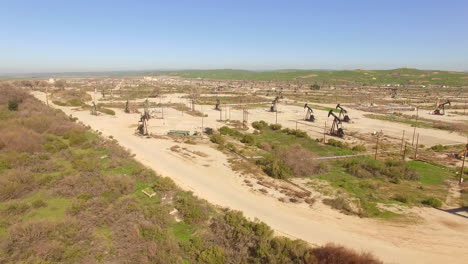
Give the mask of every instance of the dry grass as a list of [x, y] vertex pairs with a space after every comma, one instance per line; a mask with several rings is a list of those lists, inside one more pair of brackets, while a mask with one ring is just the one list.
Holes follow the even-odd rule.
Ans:
[[327, 171], [323, 164], [314, 159], [318, 157], [318, 155], [298, 145], [294, 145], [288, 147], [282, 148], [279, 152], [279, 156], [282, 161], [288, 166], [296, 177], [304, 177], [309, 176], [320, 173], [324, 173]]
[[350, 249], [345, 248], [334, 244], [328, 244], [322, 247], [311, 249], [316, 258], [318, 263], [323, 264], [383, 264], [383, 262], [375, 258], [372, 254], [368, 253], [358, 253]]

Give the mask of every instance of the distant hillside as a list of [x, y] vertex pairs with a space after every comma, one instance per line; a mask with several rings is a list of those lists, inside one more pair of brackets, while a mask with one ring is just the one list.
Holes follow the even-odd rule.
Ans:
[[390, 83], [407, 84], [423, 84], [446, 85], [459, 86], [468, 85], [468, 73], [464, 72], [457, 72], [433, 70], [422, 70], [407, 68], [401, 68], [390, 70], [344, 70], [340, 71], [324, 70], [292, 70], [264, 71], [260, 72], [256, 71], [236, 70], [225, 69], [221, 70], [194, 70], [174, 71], [169, 73], [182, 77], [190, 78], [228, 79], [233, 80], [272, 80], [295, 81], [338, 83], [347, 83], [351, 82], [367, 84], [386, 84]]

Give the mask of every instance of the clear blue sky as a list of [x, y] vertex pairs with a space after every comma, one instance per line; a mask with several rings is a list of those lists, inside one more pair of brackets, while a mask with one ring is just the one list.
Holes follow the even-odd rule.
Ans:
[[0, 14], [0, 73], [16, 72], [99, 71], [115, 70], [240, 68], [245, 69], [349, 69], [362, 68], [381, 69], [401, 67], [409, 67], [431, 69], [468, 70], [468, 1], [417, 0], [321, 1], [234, 0], [150, 1], [64, 0], [58, 1], [36, 0], [2, 0]]

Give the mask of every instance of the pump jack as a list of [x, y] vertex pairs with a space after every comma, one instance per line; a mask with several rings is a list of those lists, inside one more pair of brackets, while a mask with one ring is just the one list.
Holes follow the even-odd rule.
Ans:
[[147, 119], [145, 116], [145, 114], [142, 114], [138, 123], [137, 130], [139, 134], [144, 136], [148, 136], [148, 133], [147, 122], [149, 118]]
[[277, 108], [276, 106], [279, 101], [280, 97], [279, 96], [275, 96], [277, 97], [272, 101], [272, 104], [270, 108], [270, 112], [277, 112]]
[[432, 114], [437, 115], [445, 115], [445, 105], [451, 105], [451, 103], [448, 99], [446, 102], [438, 105], [436, 109], [432, 112]]
[[340, 137], [340, 138], [344, 137], [344, 131], [342, 127], [342, 120], [337, 116], [333, 113], [333, 110], [330, 110], [328, 114], [328, 117], [333, 116], [334, 118], [332, 126], [330, 130], [330, 135]]
[[127, 99], [124, 112], [126, 113], [130, 113], [129, 103], [129, 99], [128, 101]]
[[93, 102], [93, 105], [91, 109], [91, 115], [98, 115], [97, 110], [97, 108], [95, 102]]
[[315, 120], [315, 118], [313, 114], [313, 109], [309, 106], [307, 105], [309, 104], [305, 104], [304, 109], [308, 108], [307, 109], [307, 113], [306, 114], [305, 121], [314, 122]]
[[215, 110], [221, 111], [220, 106], [220, 101], [221, 100], [217, 99], [216, 100]]
[[347, 116], [347, 111], [339, 104], [337, 104], [336, 109], [340, 109], [339, 115], [339, 119], [344, 122], [350, 122], [350, 119], [348, 115]]

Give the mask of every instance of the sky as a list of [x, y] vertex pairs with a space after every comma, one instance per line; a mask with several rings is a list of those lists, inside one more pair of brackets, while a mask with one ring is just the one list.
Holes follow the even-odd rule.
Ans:
[[381, 1], [377, 0], [359, 1], [267, 0], [175, 0], [171, 1], [69, 0], [52, 1], [44, 0], [0, 0], [0, 60], [0, 73], [59, 72], [188, 69], [242, 69], [257, 70], [290, 69], [385, 69], [404, 67], [464, 71], [468, 70], [468, 1], [464, 0], [404, 0]]

